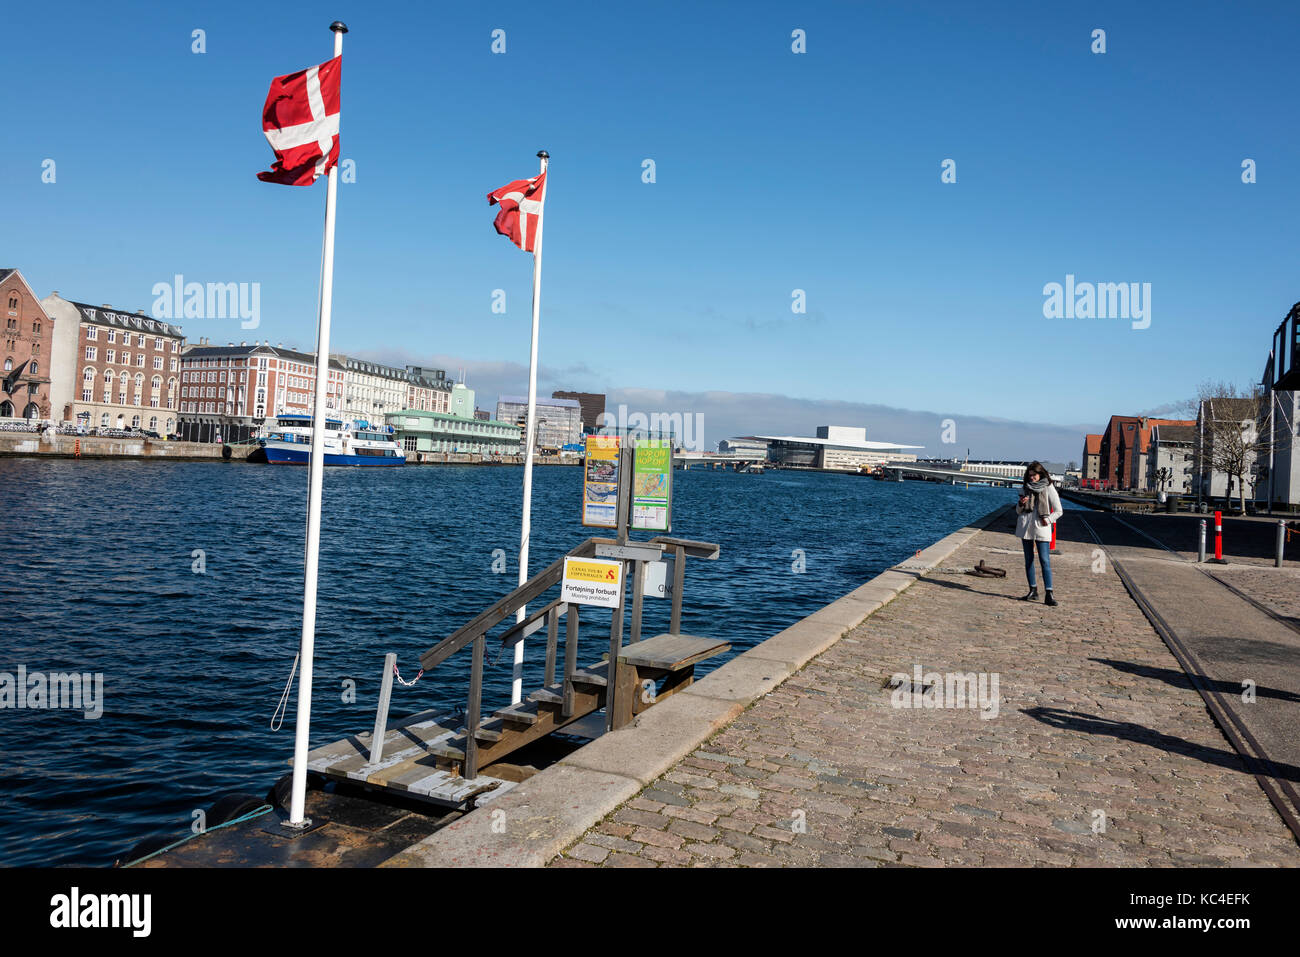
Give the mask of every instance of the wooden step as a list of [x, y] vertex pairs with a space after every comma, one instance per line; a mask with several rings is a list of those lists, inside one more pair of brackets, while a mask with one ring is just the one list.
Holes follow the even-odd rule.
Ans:
[[576, 669], [570, 679], [576, 685], [599, 686], [603, 687], [607, 686], [608, 661], [606, 661], [589, 667]]
[[483, 723], [475, 732], [474, 736], [477, 741], [494, 742], [501, 740], [503, 729], [503, 722], [498, 719]]
[[526, 725], [533, 725], [538, 721], [539, 715], [536, 701], [527, 701], [495, 711], [495, 716], [505, 722]]
[[564, 699], [562, 684], [556, 684], [538, 689], [528, 695], [530, 701], [549, 704], [562, 704]]
[[465, 746], [452, 743], [456, 740], [464, 741], [463, 737], [456, 739], [448, 739], [443, 741], [431, 742], [425, 745], [426, 749], [432, 754], [445, 759], [461, 762], [465, 761]]

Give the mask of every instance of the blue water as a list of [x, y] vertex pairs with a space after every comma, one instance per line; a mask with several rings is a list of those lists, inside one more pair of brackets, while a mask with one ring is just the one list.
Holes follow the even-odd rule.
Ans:
[[[188, 832], [193, 812], [231, 789], [261, 794], [284, 772], [293, 747], [294, 705], [278, 734], [268, 727], [294, 658], [300, 636], [306, 470], [240, 464], [0, 459], [0, 509], [6, 532], [0, 575], [0, 672], [103, 672], [105, 713], [96, 721], [70, 710], [0, 710], [0, 860], [8, 865], [109, 864], [149, 831]], [[314, 747], [372, 726], [383, 655], [395, 651], [404, 676], [413, 676], [420, 653], [513, 588], [516, 581], [521, 467], [409, 467], [390, 470], [326, 470], [312, 740]], [[741, 652], [1012, 497], [1011, 490], [877, 481], [847, 475], [783, 472], [753, 475], [698, 469], [675, 473], [674, 535], [722, 544], [719, 561], [689, 561], [686, 574], [683, 632], [728, 639]], [[550, 466], [535, 470], [532, 567], [535, 572], [593, 533], [579, 526], [580, 469]], [[394, 687], [393, 714], [464, 703], [469, 655], [461, 653], [409, 688]], [[583, 613], [582, 664], [607, 651], [609, 613]], [[485, 711], [509, 703], [510, 653], [486, 674]], [[530, 640], [524, 688], [540, 686], [545, 635]], [[666, 628], [668, 602], [647, 600], [646, 635]], [[492, 573], [494, 548], [510, 557], [505, 574]], [[806, 573], [792, 572], [794, 549], [804, 550]], [[196, 548], [205, 552], [206, 573], [192, 571]], [[355, 681], [355, 703], [343, 702], [346, 679]]]

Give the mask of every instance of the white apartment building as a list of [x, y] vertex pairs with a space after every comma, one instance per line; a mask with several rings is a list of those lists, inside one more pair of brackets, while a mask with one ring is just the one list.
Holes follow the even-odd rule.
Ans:
[[[1145, 487], [1150, 490], [1181, 494], [1192, 493], [1197, 431], [1194, 426], [1157, 425], [1152, 427], [1146, 462], [1147, 471]], [[1166, 478], [1162, 481], [1160, 477], [1162, 469], [1166, 469]]]
[[378, 424], [384, 423], [386, 416], [406, 408], [408, 404], [410, 380], [407, 370], [342, 355], [333, 355], [332, 359], [340, 363], [344, 371], [343, 418]]
[[[1247, 443], [1254, 443], [1258, 434], [1256, 416], [1258, 405], [1255, 400], [1242, 398], [1215, 398], [1199, 402], [1197, 420], [1198, 440], [1203, 449], [1199, 474], [1194, 476], [1192, 490], [1207, 498], [1238, 497], [1240, 493], [1235, 478], [1220, 470], [1212, 468], [1213, 456], [1213, 430], [1207, 423], [1228, 423], [1240, 428]], [[1247, 500], [1255, 497], [1258, 464], [1252, 460], [1246, 463], [1245, 478]]]

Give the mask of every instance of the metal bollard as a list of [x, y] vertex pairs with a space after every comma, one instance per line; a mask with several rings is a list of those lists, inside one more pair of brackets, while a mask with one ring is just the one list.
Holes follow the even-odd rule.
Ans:
[[1206, 562], [1206, 548], [1207, 526], [1206, 520], [1202, 519], [1199, 524], [1198, 564]]
[[1277, 530], [1275, 552], [1275, 567], [1282, 567], [1283, 562], [1287, 523], [1283, 520], [1279, 520], [1277, 524]]

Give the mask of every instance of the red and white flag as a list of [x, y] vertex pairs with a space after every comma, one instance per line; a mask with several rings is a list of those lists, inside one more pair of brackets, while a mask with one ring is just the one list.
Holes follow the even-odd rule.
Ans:
[[261, 181], [290, 185], [312, 185], [317, 177], [326, 174], [338, 164], [339, 142], [341, 57], [336, 57], [323, 64], [273, 79], [264, 108], [263, 125], [265, 135], [277, 156], [272, 170], [256, 174]]
[[536, 239], [538, 226], [543, 210], [546, 176], [545, 171], [532, 178], [514, 181], [488, 194], [489, 205], [499, 204], [501, 208], [494, 222], [497, 232], [511, 239], [514, 244], [526, 252], [535, 252]]

